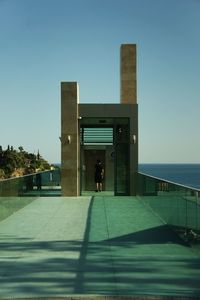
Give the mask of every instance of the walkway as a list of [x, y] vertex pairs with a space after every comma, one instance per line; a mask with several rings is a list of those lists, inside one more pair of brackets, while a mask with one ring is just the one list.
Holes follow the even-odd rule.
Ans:
[[195, 297], [200, 296], [200, 257], [190, 248], [186, 245], [165, 225], [151, 211], [146, 208], [139, 198], [129, 197], [98, 197], [87, 197], [70, 198], [60, 197], [39, 198], [0, 223], [0, 298], [63, 297], [85, 295], [101, 295], [163, 296], [174, 296]]

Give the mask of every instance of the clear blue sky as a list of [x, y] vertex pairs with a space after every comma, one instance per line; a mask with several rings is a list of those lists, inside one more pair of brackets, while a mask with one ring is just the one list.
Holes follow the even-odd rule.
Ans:
[[139, 115], [139, 162], [200, 162], [200, 6], [200, 0], [0, 0], [0, 139], [0, 144], [5, 148], [9, 144], [16, 148], [21, 145], [28, 151], [35, 152], [39, 149], [44, 158], [51, 162], [60, 162], [60, 81], [78, 81], [80, 86], [80, 103], [119, 103], [119, 53], [120, 45], [124, 43], [136, 43], [138, 48], [138, 93]]

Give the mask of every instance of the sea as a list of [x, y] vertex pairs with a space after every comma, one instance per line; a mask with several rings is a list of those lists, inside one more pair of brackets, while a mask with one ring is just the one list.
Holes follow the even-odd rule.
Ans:
[[139, 166], [139, 172], [156, 177], [169, 181], [200, 190], [200, 163], [171, 163], [167, 164], [159, 163], [140, 163]]

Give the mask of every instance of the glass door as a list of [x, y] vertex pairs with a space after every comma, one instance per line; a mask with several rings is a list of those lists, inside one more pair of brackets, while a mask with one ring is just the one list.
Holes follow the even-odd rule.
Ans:
[[116, 119], [114, 127], [114, 146], [115, 152], [114, 150], [115, 156], [115, 195], [129, 195], [130, 193], [130, 158], [129, 131], [129, 119], [127, 118], [121, 118], [117, 119]]

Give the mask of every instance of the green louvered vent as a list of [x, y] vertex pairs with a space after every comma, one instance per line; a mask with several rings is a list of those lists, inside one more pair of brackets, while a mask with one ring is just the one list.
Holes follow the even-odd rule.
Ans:
[[113, 128], [109, 128], [97, 127], [96, 128], [90, 127], [84, 127], [84, 129], [82, 129], [81, 132], [82, 134], [82, 131], [83, 130], [83, 135], [81, 134], [83, 139], [84, 144], [113, 144]]

